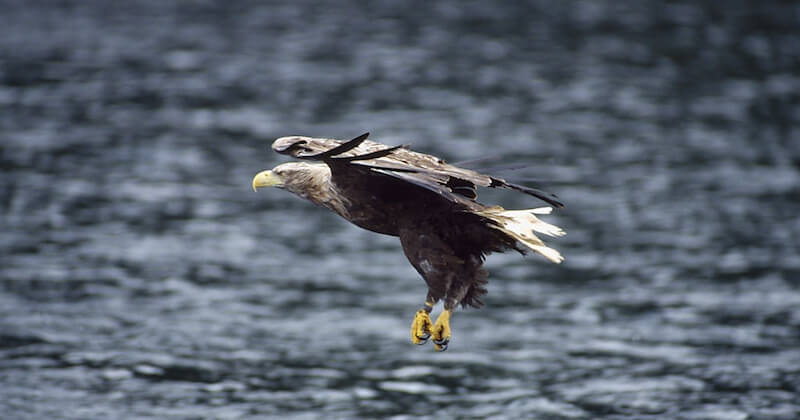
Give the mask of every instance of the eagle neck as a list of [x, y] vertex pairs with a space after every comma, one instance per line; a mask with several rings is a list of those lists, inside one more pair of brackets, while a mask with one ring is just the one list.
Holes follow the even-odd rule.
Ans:
[[313, 187], [305, 189], [298, 194], [317, 205], [324, 207], [338, 214], [345, 219], [349, 219], [350, 215], [347, 209], [347, 200], [343, 194], [339, 191], [331, 179], [331, 173], [329, 170], [316, 174], [313, 184]]

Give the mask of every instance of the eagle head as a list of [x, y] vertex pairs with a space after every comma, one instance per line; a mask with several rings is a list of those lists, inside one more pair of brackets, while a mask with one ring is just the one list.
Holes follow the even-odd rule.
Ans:
[[256, 174], [252, 181], [252, 186], [254, 190], [265, 187], [275, 187], [288, 190], [293, 193], [306, 198], [311, 194], [319, 190], [330, 179], [330, 171], [326, 164], [313, 164], [302, 162], [289, 162], [277, 166], [270, 170], [266, 170]]

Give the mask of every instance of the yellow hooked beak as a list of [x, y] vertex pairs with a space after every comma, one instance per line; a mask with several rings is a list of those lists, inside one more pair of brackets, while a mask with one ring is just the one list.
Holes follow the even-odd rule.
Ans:
[[280, 187], [283, 185], [283, 181], [278, 175], [274, 173], [270, 170], [266, 170], [259, 173], [253, 178], [252, 182], [252, 186], [255, 192], [258, 188], [267, 187]]

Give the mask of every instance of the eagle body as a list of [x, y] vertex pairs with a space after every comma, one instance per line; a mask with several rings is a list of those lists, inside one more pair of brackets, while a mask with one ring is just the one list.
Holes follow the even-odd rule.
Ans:
[[[482, 306], [481, 296], [486, 293], [487, 271], [481, 266], [487, 254], [514, 249], [522, 253], [532, 250], [557, 263], [562, 261], [561, 255], [555, 250], [546, 246], [533, 232], [556, 236], [564, 235], [561, 229], [538, 219], [535, 214], [550, 213], [551, 207], [525, 210], [506, 210], [498, 206], [487, 206], [477, 201], [477, 187], [503, 188], [520, 191], [537, 197], [556, 207], [563, 206], [554, 195], [538, 190], [510, 183], [503, 179], [447, 164], [437, 157], [412, 151], [402, 147], [389, 147], [369, 140], [363, 135], [347, 142], [299, 136], [283, 137], [276, 140], [271, 148], [276, 152], [319, 163], [289, 162], [258, 174], [253, 181], [253, 187], [274, 186], [285, 189], [314, 203], [327, 208], [360, 227], [374, 232], [398, 237], [408, 260], [426, 282], [428, 291], [422, 313], [418, 312], [412, 331], [412, 340], [419, 343], [433, 326], [448, 330], [446, 340], [441, 336], [436, 349], [443, 350], [449, 340], [449, 312], [459, 305], [477, 307]], [[425, 319], [435, 303], [444, 300], [446, 319], [434, 326]]]

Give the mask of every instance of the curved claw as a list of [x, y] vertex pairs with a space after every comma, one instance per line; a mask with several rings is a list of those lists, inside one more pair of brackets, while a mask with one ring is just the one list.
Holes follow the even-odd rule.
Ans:
[[449, 339], [439, 341], [435, 340], [433, 341], [435, 350], [442, 352], [447, 350], [449, 343]]
[[446, 309], [438, 317], [432, 331], [434, 346], [435, 350], [440, 351], [445, 351], [448, 347], [451, 335], [451, 332], [449, 324], [449, 320], [452, 312]]
[[416, 312], [411, 328], [411, 339], [414, 344], [420, 345], [425, 344], [431, 335], [431, 327], [433, 326], [428, 313], [425, 309], [421, 309]]

